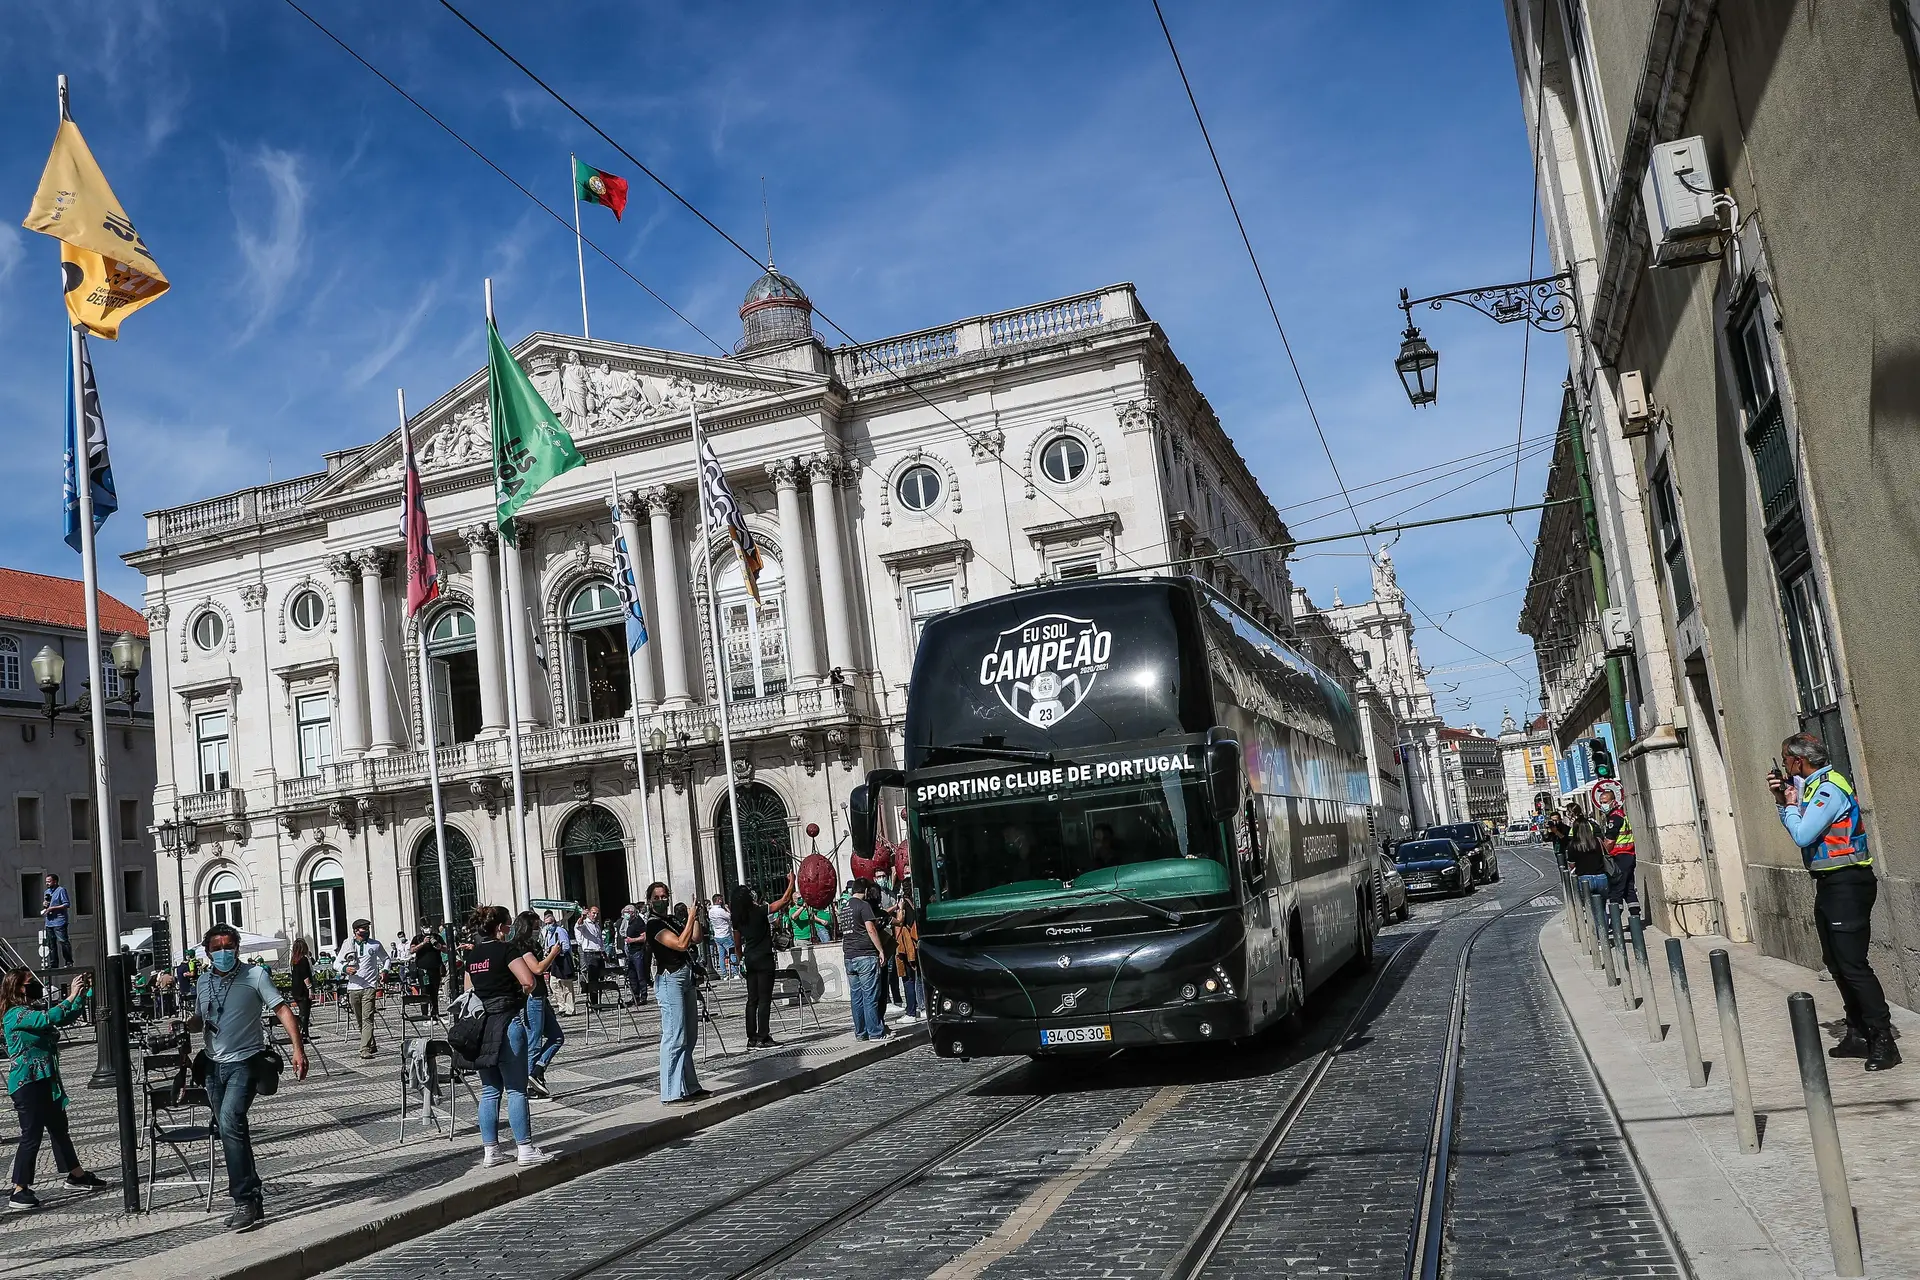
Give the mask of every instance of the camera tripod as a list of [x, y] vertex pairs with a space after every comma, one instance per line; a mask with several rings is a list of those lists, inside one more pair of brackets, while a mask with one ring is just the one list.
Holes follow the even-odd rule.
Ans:
[[[710, 976], [705, 967], [695, 962], [693, 984], [696, 1001], [696, 1025], [709, 1026], [712, 1038], [719, 1042], [721, 1056], [732, 1056], [714, 1011], [714, 1006], [720, 1002], [717, 994], [709, 1001]], [[706, 1056], [711, 1057], [710, 1047]]]

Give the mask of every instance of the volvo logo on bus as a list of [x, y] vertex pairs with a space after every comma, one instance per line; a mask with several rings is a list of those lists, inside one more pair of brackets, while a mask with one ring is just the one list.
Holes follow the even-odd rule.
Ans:
[[1082, 702], [1091, 689], [1098, 673], [1107, 669], [1112, 647], [1112, 633], [1090, 621], [1061, 614], [1040, 615], [999, 633], [994, 650], [982, 657], [979, 684], [992, 687], [1007, 710], [1035, 727], [1046, 728], [1064, 719]]

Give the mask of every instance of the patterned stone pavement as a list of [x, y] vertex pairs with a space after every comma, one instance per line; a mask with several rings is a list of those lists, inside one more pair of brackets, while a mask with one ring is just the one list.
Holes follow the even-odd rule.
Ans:
[[[397, 1002], [379, 1030], [380, 1055], [369, 1062], [358, 1059], [357, 1029], [332, 1007], [315, 1008], [312, 1030], [318, 1047], [305, 1083], [286, 1076], [276, 1097], [257, 1100], [251, 1114], [256, 1155], [266, 1186], [269, 1214], [283, 1217], [337, 1198], [365, 1195], [390, 1198], [435, 1186], [473, 1166], [477, 1144], [471, 1097], [463, 1090], [455, 1100], [457, 1127], [454, 1139], [418, 1125], [417, 1109], [409, 1116], [405, 1142], [400, 1140], [399, 1032]], [[153, 1213], [125, 1215], [118, 1188], [91, 1195], [69, 1192], [51, 1172], [51, 1151], [43, 1147], [40, 1163], [41, 1211], [0, 1219], [0, 1275], [76, 1275], [218, 1235], [227, 1204], [224, 1176], [216, 1188], [212, 1215], [205, 1210], [204, 1193], [184, 1187], [156, 1191]], [[547, 1074], [555, 1099], [533, 1103], [536, 1140], [650, 1094], [657, 1075], [658, 1017], [649, 1005], [629, 1011], [611, 1006], [592, 1018], [582, 1013], [560, 1020], [567, 1041]], [[720, 984], [713, 1012], [733, 1053], [723, 1054], [718, 1039], [703, 1027], [700, 1068], [714, 1086], [751, 1081], [843, 1029], [845, 1006], [821, 1007], [822, 1033], [789, 1010], [774, 1032], [787, 1043], [781, 1050], [744, 1053], [739, 1026], [741, 995], [738, 983]], [[110, 1093], [82, 1087], [96, 1055], [91, 1033], [83, 1027], [62, 1052], [73, 1098], [70, 1118], [83, 1164], [118, 1183], [118, 1146]], [[10, 1161], [17, 1131], [7, 1125], [0, 1157]], [[161, 1148], [162, 1177], [167, 1176], [169, 1156]]]

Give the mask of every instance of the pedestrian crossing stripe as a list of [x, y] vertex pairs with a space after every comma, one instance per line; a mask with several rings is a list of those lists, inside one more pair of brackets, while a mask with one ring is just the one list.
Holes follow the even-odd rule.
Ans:
[[1544, 894], [1531, 900], [1527, 905], [1531, 907], [1543, 907], [1560, 905], [1563, 899], [1551, 894]]

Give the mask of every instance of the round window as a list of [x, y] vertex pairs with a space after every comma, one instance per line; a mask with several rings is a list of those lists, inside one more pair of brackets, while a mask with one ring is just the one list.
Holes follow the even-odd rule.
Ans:
[[940, 498], [943, 483], [940, 473], [934, 468], [923, 464], [910, 467], [898, 480], [896, 488], [900, 502], [909, 510], [920, 512], [931, 509]]
[[1065, 484], [1072, 482], [1084, 472], [1087, 462], [1087, 450], [1079, 440], [1070, 436], [1059, 436], [1048, 442], [1042, 450], [1041, 459], [1042, 470], [1049, 479], [1056, 483]]
[[216, 612], [209, 610], [200, 614], [194, 621], [191, 634], [197, 647], [204, 651], [216, 650], [225, 638], [225, 624], [223, 618]]
[[294, 626], [300, 631], [307, 632], [316, 629], [324, 621], [326, 610], [325, 603], [317, 592], [309, 589], [301, 591], [293, 600], [289, 610], [289, 615]]

